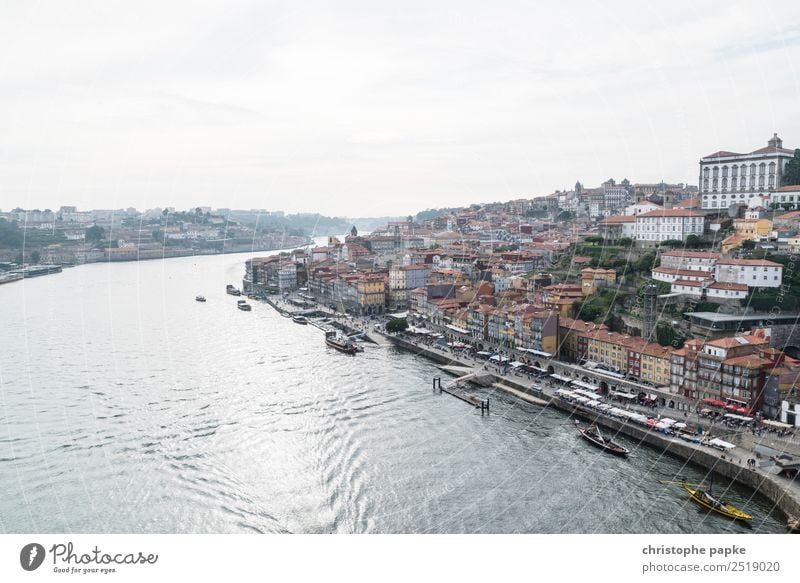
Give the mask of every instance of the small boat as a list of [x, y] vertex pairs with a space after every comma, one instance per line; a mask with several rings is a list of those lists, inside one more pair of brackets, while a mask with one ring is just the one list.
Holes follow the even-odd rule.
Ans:
[[627, 456], [630, 452], [628, 449], [613, 441], [604, 437], [595, 423], [587, 428], [581, 427], [576, 419], [576, 429], [584, 439], [606, 451], [612, 454], [623, 457]]
[[239, 290], [234, 286], [230, 284], [229, 283], [226, 287], [226, 292], [230, 295], [237, 296], [241, 296], [241, 291]]
[[710, 494], [711, 486], [706, 490], [704, 485], [681, 481], [660, 480], [659, 482], [663, 484], [674, 484], [679, 485], [685, 489], [689, 494], [692, 501], [707, 509], [732, 519], [746, 521], [752, 520], [752, 516], [729, 503], [718, 500]]
[[304, 316], [293, 316], [292, 319], [293, 322], [299, 324], [305, 325], [309, 322], [308, 321]]
[[325, 332], [325, 341], [327, 345], [341, 352], [348, 354], [355, 354], [358, 350], [357, 346], [347, 338], [334, 331]]
[[246, 311], [251, 311], [251, 306], [245, 302], [241, 302], [237, 303], [237, 306], [239, 310]]
[[198, 302], [206, 302], [206, 298], [204, 296], [200, 295], [199, 295], [195, 297], [195, 300]]
[[689, 483], [682, 483], [683, 488], [689, 493], [692, 500], [702, 506], [710, 510], [732, 519], [747, 521], [753, 518], [751, 515], [737, 508], [729, 503], [723, 502], [716, 499], [707, 491], [702, 490], [698, 488], [691, 488]]

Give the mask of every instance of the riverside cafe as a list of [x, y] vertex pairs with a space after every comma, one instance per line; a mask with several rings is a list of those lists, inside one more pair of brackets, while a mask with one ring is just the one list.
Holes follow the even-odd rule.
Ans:
[[717, 417], [724, 416], [728, 418], [733, 418], [740, 421], [753, 421], [752, 417], [750, 417], [753, 413], [750, 408], [743, 406], [743, 405], [712, 398], [703, 398], [698, 405], [697, 411], [701, 416], [708, 417]]

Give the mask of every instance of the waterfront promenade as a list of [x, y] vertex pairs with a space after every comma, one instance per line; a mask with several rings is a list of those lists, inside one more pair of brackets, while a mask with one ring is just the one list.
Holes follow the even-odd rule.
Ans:
[[[737, 440], [739, 444], [733, 454], [720, 451], [705, 445], [692, 443], [676, 438], [602, 414], [598, 411], [563, 401], [556, 396], [557, 385], [546, 379], [539, 379], [520, 374], [507, 373], [503, 367], [491, 365], [482, 360], [404, 337], [385, 334], [384, 336], [397, 346], [414, 352], [443, 364], [469, 368], [475, 372], [491, 372], [497, 379], [492, 386], [526, 402], [540, 405], [542, 401], [569, 414], [587, 418], [619, 434], [625, 435], [649, 446], [662, 453], [677, 457], [745, 485], [765, 496], [786, 515], [788, 521], [800, 516], [800, 480], [777, 476], [768, 471], [770, 460], [760, 460], [759, 447], [769, 442], [774, 449], [776, 441], [770, 437], [758, 439], [741, 432], [734, 432], [718, 424], [709, 424], [707, 419], [683, 417], [683, 421], [703, 423], [714, 436], [730, 439], [732, 434], [748, 435]], [[661, 408], [656, 410], [620, 404], [619, 407], [661, 417], [676, 414], [673, 410]], [[756, 468], [747, 468], [746, 459], [756, 459]], [[796, 441], [790, 440], [783, 445], [796, 446]]]

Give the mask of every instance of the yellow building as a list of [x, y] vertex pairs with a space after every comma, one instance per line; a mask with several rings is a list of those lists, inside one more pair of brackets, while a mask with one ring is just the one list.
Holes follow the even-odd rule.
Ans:
[[581, 270], [581, 289], [583, 296], [588, 296], [596, 293], [598, 287], [612, 287], [616, 282], [616, 270], [612, 269], [592, 268], [585, 268]]
[[764, 237], [768, 236], [772, 230], [772, 222], [767, 219], [735, 219], [733, 225], [737, 235], [742, 236], [753, 241], [758, 237]]
[[386, 283], [383, 277], [372, 275], [362, 277], [358, 280], [356, 286], [358, 302], [360, 313], [364, 315], [381, 314], [384, 312]]
[[669, 347], [662, 347], [657, 343], [651, 342], [641, 351], [641, 366], [640, 379], [650, 382], [658, 386], [669, 386], [670, 382], [672, 349]]
[[720, 243], [720, 249], [721, 253], [726, 254], [735, 249], [741, 246], [745, 241], [750, 240], [749, 238], [743, 235], [734, 234], [727, 237]]

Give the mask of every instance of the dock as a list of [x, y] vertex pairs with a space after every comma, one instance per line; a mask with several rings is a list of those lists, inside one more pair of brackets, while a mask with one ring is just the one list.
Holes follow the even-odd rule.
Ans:
[[488, 415], [490, 408], [490, 401], [487, 399], [482, 399], [472, 394], [466, 393], [459, 385], [455, 384], [443, 387], [441, 383], [441, 377], [433, 377], [433, 392], [446, 393], [474, 407], [481, 410], [481, 416]]

